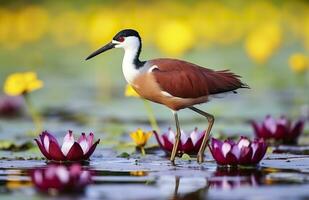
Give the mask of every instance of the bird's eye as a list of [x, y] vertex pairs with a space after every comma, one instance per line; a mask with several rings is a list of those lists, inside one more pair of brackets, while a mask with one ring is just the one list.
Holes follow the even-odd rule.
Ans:
[[124, 37], [119, 37], [118, 40], [119, 42], [123, 42], [125, 39]]

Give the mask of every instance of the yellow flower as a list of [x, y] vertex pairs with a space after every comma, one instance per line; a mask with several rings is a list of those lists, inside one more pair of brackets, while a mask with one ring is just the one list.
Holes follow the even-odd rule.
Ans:
[[43, 83], [41, 80], [37, 79], [37, 74], [34, 72], [27, 72], [23, 73], [14, 73], [8, 76], [4, 84], [4, 92], [8, 95], [12, 96], [16, 96], [28, 93], [34, 91], [43, 87]]
[[130, 84], [128, 84], [126, 85], [125, 96], [130, 97], [140, 97], [135, 90]]
[[296, 53], [292, 55], [291, 55], [289, 59], [289, 63], [290, 67], [294, 72], [298, 73], [302, 73], [309, 69], [309, 58], [306, 56], [300, 53]]
[[137, 147], [144, 147], [151, 136], [152, 134], [152, 132], [145, 132], [141, 129], [139, 129], [141, 128], [137, 129], [137, 131], [131, 133], [130, 136], [135, 143]]

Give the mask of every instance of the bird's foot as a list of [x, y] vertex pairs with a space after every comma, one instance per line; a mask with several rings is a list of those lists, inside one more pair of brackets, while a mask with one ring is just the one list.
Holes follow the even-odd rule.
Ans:
[[198, 153], [197, 156], [197, 160], [198, 164], [202, 164], [204, 161], [204, 155], [200, 153]]
[[172, 165], [175, 166], [175, 157], [174, 159], [170, 159]]

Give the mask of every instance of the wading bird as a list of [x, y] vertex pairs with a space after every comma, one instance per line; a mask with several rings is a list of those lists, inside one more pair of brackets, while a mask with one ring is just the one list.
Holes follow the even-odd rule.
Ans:
[[210, 134], [211, 129], [214, 123], [214, 116], [195, 107], [194, 105], [208, 102], [211, 98], [223, 93], [227, 93], [231, 92], [235, 93], [238, 88], [249, 88], [246, 84], [242, 83], [239, 76], [234, 74], [228, 70], [216, 71], [199, 66], [185, 61], [174, 59], [164, 58], [142, 61], [139, 58], [142, 46], [141, 37], [137, 31], [130, 29], [125, 29], [116, 34], [113, 38], [111, 42], [89, 55], [86, 60], [106, 51], [115, 48], [123, 48], [125, 52], [122, 64], [122, 68], [125, 79], [136, 91], [141, 97], [154, 102], [165, 105], [172, 110], [175, 119], [177, 132], [175, 137], [175, 141], [170, 160], [174, 163], [181, 134], [180, 129], [177, 112], [182, 109], [188, 108], [206, 117], [209, 123], [208, 127], [197, 156], [198, 163], [202, 163], [204, 158], [204, 154]]

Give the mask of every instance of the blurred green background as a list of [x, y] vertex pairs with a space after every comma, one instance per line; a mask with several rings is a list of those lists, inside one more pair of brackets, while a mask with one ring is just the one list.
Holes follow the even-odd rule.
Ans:
[[[159, 57], [171, 57], [183, 59], [213, 69], [229, 69], [242, 76], [244, 81], [253, 89], [241, 90], [239, 95], [233, 96], [205, 105], [201, 108], [219, 117], [231, 120], [235, 118], [248, 119], [263, 117], [267, 114], [296, 116], [308, 114], [309, 94], [308, 90], [309, 82], [308, 72], [309, 66], [309, 1], [226, 1], [194, 1], [190, 0], [176, 1], [102, 1], [95, 0], [87, 1], [20, 1], [15, 1], [1, 1], [0, 12], [0, 84], [11, 73], [27, 71], [35, 71], [44, 82], [44, 88], [32, 94], [33, 103], [41, 109], [53, 108], [73, 110], [88, 117], [95, 116], [99, 119], [108, 116], [109, 121], [126, 119], [147, 120], [142, 101], [137, 99], [124, 97], [125, 81], [122, 75], [121, 65], [123, 52], [119, 50], [112, 51], [86, 62], [85, 57], [98, 48], [110, 41], [117, 32], [124, 28], [133, 28], [139, 31], [143, 40], [142, 59], [146, 60]], [[173, 125], [170, 112], [162, 106], [152, 104], [159, 120], [169, 120], [169, 125]], [[195, 114], [185, 111], [182, 120], [200, 119]], [[223, 127], [230, 128], [225, 125], [216, 125], [217, 130]], [[193, 123], [187, 123], [191, 130]]]

